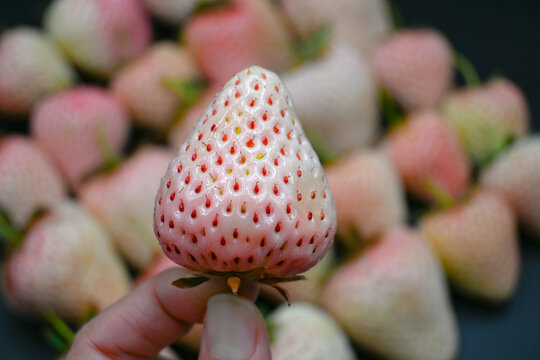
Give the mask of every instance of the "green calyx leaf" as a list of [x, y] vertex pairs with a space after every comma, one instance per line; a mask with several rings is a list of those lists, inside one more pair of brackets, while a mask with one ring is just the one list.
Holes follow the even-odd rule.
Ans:
[[193, 14], [197, 14], [201, 12], [222, 9], [231, 6], [231, 1], [229, 0], [199, 0], [195, 2], [195, 7], [193, 11]]
[[51, 311], [47, 311], [44, 315], [45, 318], [58, 338], [60, 338], [63, 342], [69, 346], [71, 345], [75, 336], [74, 332], [55, 312]]
[[100, 122], [96, 125], [95, 132], [95, 139], [97, 147], [101, 154], [103, 161], [103, 170], [110, 171], [120, 164], [121, 160], [121, 157], [117, 155], [115, 151], [111, 147], [108, 139], [107, 132], [107, 128], [105, 122]]
[[304, 40], [299, 42], [296, 47], [296, 55], [297, 59], [300, 64], [316, 59], [328, 49], [331, 39], [331, 28], [327, 25], [323, 25], [315, 31], [314, 30], [313, 34]]
[[199, 99], [205, 89], [206, 85], [203, 81], [199, 79], [188, 81], [184, 81], [176, 79], [171, 77], [168, 77], [163, 80], [163, 84], [166, 88], [177, 96], [181, 101], [181, 105], [177, 112], [181, 113], [195, 104]]
[[387, 2], [391, 16], [392, 23], [394, 30], [398, 30], [405, 27], [405, 23], [403, 19], [403, 17], [397, 6], [397, 5], [394, 0], [388, 0], [388, 2]]
[[462, 54], [458, 52], [454, 52], [454, 65], [456, 69], [460, 72], [464, 79], [467, 87], [472, 87], [480, 84], [480, 80], [478, 74], [476, 70], [470, 61]]
[[192, 288], [202, 284], [203, 283], [211, 279], [207, 277], [197, 276], [193, 276], [195, 277], [190, 277], [180, 278], [172, 282], [171, 284], [176, 287], [184, 289], [185, 288]]
[[453, 197], [449, 194], [447, 190], [434, 179], [430, 179], [424, 182], [424, 186], [425, 190], [431, 195], [437, 204], [439, 208], [444, 209], [448, 209], [454, 205], [454, 201]]
[[403, 125], [405, 121], [402, 111], [397, 103], [387, 90], [383, 89], [379, 91], [379, 102], [382, 113], [390, 129], [394, 129]]
[[12, 226], [4, 215], [0, 211], [0, 239], [3, 239], [13, 246], [20, 244], [22, 241], [22, 234]]

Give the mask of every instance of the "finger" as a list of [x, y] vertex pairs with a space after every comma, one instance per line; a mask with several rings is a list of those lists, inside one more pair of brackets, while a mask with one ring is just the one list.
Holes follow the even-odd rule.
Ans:
[[[100, 314], [80, 330], [66, 359], [136, 358], [147, 358], [155, 356], [161, 349], [183, 336], [191, 328], [191, 323], [202, 322], [206, 309], [206, 303], [211, 296], [227, 291], [227, 286], [224, 279], [213, 279], [193, 288], [187, 289], [180, 289], [171, 285], [172, 281], [182, 277], [191, 276], [187, 270], [180, 268], [173, 268], [165, 271], [143, 283], [132, 291], [129, 295]], [[252, 298], [256, 297], [258, 289], [253, 283], [246, 282], [241, 289], [243, 293]]]
[[243, 297], [226, 294], [219, 294], [209, 298], [207, 312], [205, 318], [204, 328], [199, 360], [271, 360], [270, 345], [266, 325], [261, 313], [252, 301]]

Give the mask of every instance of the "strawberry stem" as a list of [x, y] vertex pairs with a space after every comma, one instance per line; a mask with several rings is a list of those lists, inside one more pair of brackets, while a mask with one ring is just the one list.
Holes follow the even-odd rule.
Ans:
[[480, 81], [478, 74], [476, 70], [470, 61], [462, 54], [458, 52], [455, 52], [454, 57], [454, 65], [456, 69], [460, 72], [464, 79], [467, 87], [472, 87], [478, 85]]
[[0, 211], [0, 238], [7, 240], [11, 245], [19, 245], [22, 241], [22, 234], [18, 230], [11, 226], [11, 225]]
[[400, 109], [397, 103], [390, 94], [387, 90], [383, 89], [379, 93], [379, 101], [382, 112], [388, 124], [389, 128], [393, 129], [401, 126], [404, 122], [404, 118]]
[[452, 196], [448, 192], [440, 183], [433, 179], [430, 179], [425, 182], [425, 189], [433, 198], [437, 204], [441, 209], [447, 209], [453, 206], [454, 200]]
[[313, 60], [317, 58], [327, 50], [331, 40], [331, 31], [329, 26], [325, 25], [320, 27], [316, 30], [308, 37], [304, 40], [299, 42], [296, 48], [296, 52], [297, 62], [300, 64]]
[[55, 312], [51, 311], [47, 311], [44, 315], [46, 320], [50, 325], [54, 331], [66, 344], [71, 345], [75, 336], [74, 332]]

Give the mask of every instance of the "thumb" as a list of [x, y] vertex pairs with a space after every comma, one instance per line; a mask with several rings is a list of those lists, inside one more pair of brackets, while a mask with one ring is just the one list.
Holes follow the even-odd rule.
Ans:
[[269, 337], [263, 317], [253, 302], [245, 298], [228, 294], [218, 294], [208, 300], [207, 309], [204, 322], [204, 327], [199, 360], [271, 360]]

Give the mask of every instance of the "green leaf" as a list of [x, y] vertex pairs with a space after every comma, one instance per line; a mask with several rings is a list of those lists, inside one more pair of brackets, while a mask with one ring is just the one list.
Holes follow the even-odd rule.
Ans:
[[198, 79], [189, 81], [183, 81], [170, 77], [168, 77], [163, 80], [163, 85], [169, 90], [177, 96], [181, 101], [181, 108], [186, 109], [192, 106], [197, 102], [201, 95], [204, 89], [206, 84], [202, 81]]
[[405, 24], [402, 16], [394, 0], [388, 0], [388, 2], [387, 3], [390, 11], [391, 17], [392, 22], [394, 30], [398, 30], [405, 27]]
[[65, 342], [58, 334], [51, 330], [47, 330], [44, 334], [44, 336], [47, 342], [60, 353], [64, 353], [69, 349], [70, 345]]
[[478, 74], [476, 70], [470, 61], [462, 54], [458, 52], [455, 52], [454, 57], [454, 65], [456, 69], [460, 72], [464, 79], [468, 87], [472, 87], [478, 85], [480, 81]]
[[21, 243], [22, 239], [22, 234], [17, 230], [13, 227], [11, 225], [0, 211], [0, 239], [4, 239], [8, 241], [9, 244], [13, 245], [17, 245]]
[[428, 179], [430, 180], [425, 181], [424, 186], [426, 191], [433, 197], [440, 209], [447, 209], [453, 206], [454, 200], [448, 192], [440, 183], [433, 179]]
[[300, 63], [308, 62], [317, 58], [327, 50], [331, 41], [331, 28], [327, 25], [323, 25], [313, 32], [313, 34], [304, 40], [299, 43], [296, 48], [296, 54], [297, 58]]
[[229, 0], [198, 0], [200, 1], [196, 1], [194, 11], [193, 9], [193, 14], [195, 14], [206, 11], [212, 10], [216, 10], [224, 8], [231, 6], [231, 1]]
[[396, 101], [393, 98], [388, 91], [383, 89], [379, 93], [379, 101], [383, 116], [384, 116], [390, 129], [396, 128], [404, 124], [404, 117], [400, 108]]
[[192, 288], [197, 286], [211, 279], [207, 278], [209, 277], [205, 277], [199, 276], [201, 277], [194, 277], [180, 278], [172, 282], [172, 285], [176, 287], [184, 289], [185, 288]]
[[56, 333], [69, 345], [71, 345], [75, 336], [75, 334], [71, 328], [55, 313], [52, 311], [47, 311], [44, 315], [46, 320], [51, 326]]
[[97, 124], [95, 130], [95, 138], [97, 147], [101, 154], [103, 161], [103, 167], [105, 171], [109, 171], [115, 168], [121, 161], [121, 159], [111, 147], [108, 139], [107, 132], [106, 124], [104, 121]]

